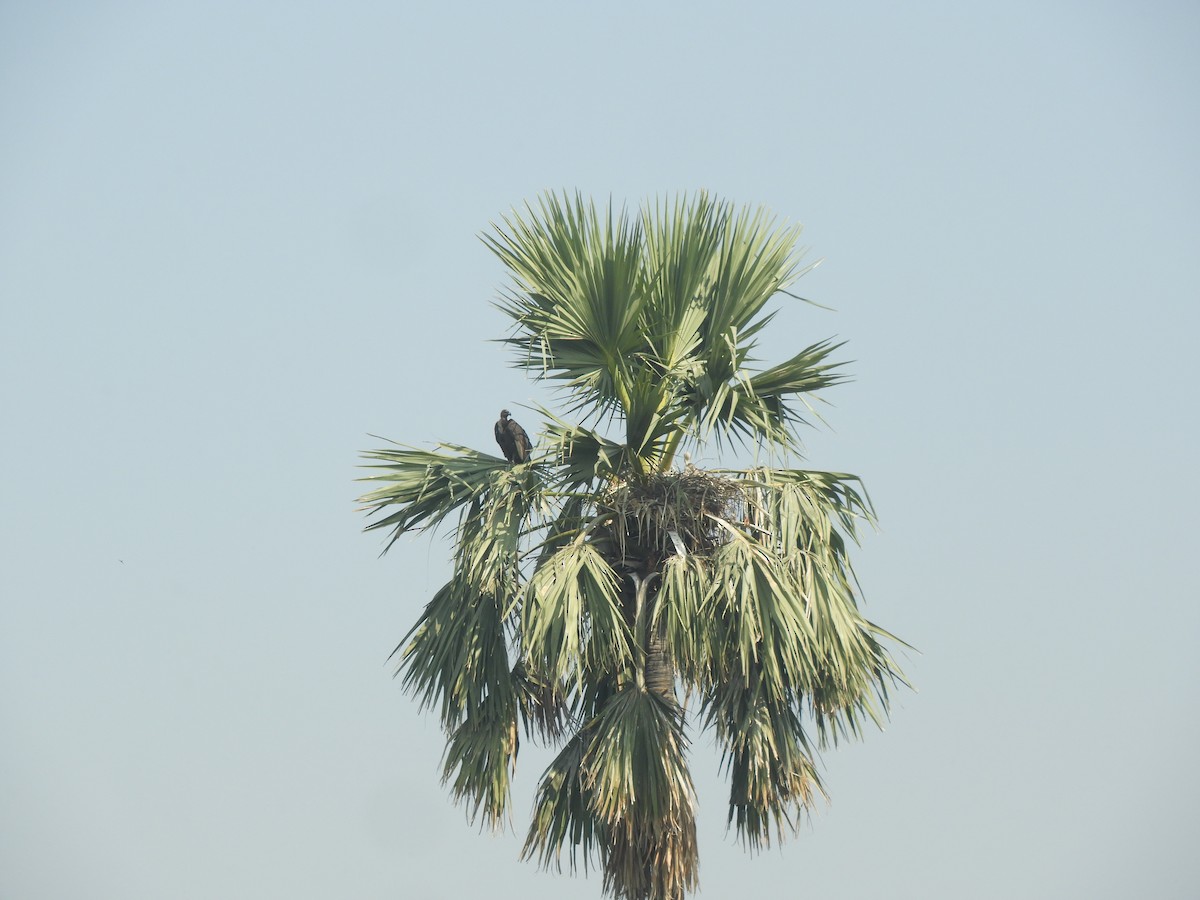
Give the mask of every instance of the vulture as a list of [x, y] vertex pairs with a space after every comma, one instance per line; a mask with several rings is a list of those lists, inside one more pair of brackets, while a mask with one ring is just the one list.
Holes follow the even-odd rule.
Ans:
[[511, 463], [523, 463], [528, 461], [531, 447], [529, 439], [525, 431], [515, 420], [511, 419], [509, 411], [505, 409], [500, 411], [500, 419], [495, 423], [494, 430], [495, 438], [507, 460]]

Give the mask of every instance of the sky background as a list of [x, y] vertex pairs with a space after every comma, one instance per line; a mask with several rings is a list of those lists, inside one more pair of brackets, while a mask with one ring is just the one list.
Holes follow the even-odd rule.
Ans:
[[708, 740], [697, 743], [702, 897], [907, 898], [1194, 898], [1197, 885], [1200, 583], [1196, 565], [1200, 118], [1200, 7], [1193, 3], [693, 3], [319, 4], [180, 0], [173, 3], [0, 3], [0, 673], [0, 897], [9, 900], [597, 898], [600, 882], [543, 873], [517, 859], [543, 754], [522, 751], [510, 834], [478, 833], [438, 784], [441, 733], [393, 681], [385, 659], [448, 572], [449, 547], [441, 538], [406, 537], [386, 557], [355, 506], [358, 454], [388, 438], [427, 447], [440, 439], [492, 451], [491, 424], [504, 405], [533, 433], [542, 423], [523, 405], [554, 402], [495, 345], [506, 321], [491, 305], [506, 278], [477, 235], [543, 189], [576, 190], [621, 204], [698, 188], [802, 222], [815, 269], [799, 289], [834, 313], [784, 299], [762, 355], [772, 363], [823, 337], [840, 337], [856, 381], [829, 391], [828, 427], [808, 433], [808, 466], [862, 474], [882, 521], [855, 557], [869, 617], [916, 646], [899, 658], [918, 691], [898, 693], [890, 727], [822, 757], [830, 799], [783, 849], [750, 858], [724, 831], [724, 792]]

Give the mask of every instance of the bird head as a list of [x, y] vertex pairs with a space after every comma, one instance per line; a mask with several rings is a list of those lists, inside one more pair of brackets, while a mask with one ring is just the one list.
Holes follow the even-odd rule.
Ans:
[[506, 409], [502, 409], [500, 412], [500, 417], [502, 420], [510, 417], [510, 411]]

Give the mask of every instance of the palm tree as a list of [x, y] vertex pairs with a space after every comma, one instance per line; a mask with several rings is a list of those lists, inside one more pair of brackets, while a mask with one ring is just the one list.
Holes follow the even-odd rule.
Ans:
[[[447, 444], [428, 451], [398, 445], [368, 452], [374, 488], [361, 499], [374, 518], [366, 527], [400, 535], [455, 519], [453, 573], [393, 653], [404, 686], [426, 708], [436, 709], [448, 737], [443, 774], [456, 800], [494, 827], [505, 820], [520, 733], [560, 749], [541, 779], [523, 854], [546, 866], [599, 867], [607, 895], [628, 900], [679, 900], [697, 885], [695, 801], [688, 760], [689, 728], [713, 733], [730, 785], [728, 820], [751, 851], [784, 837], [823, 790], [813, 759], [819, 750], [886, 716], [889, 685], [904, 680], [882, 642], [891, 637], [860, 615], [846, 546], [874, 515], [858, 477], [782, 466], [801, 454], [796, 429], [810, 412], [806, 397], [843, 379], [825, 340], [768, 369], [752, 368], [751, 352], [772, 315], [764, 307], [801, 275], [798, 226], [781, 225], [763, 210], [739, 209], [703, 194], [658, 202], [634, 214], [550, 193], [496, 225], [483, 239], [513, 277], [497, 305], [514, 323], [507, 342], [520, 366], [560, 386], [564, 410], [540, 409], [547, 422], [527, 463]], [[686, 450], [706, 445], [747, 448], [780, 465], [704, 471], [690, 464]]]

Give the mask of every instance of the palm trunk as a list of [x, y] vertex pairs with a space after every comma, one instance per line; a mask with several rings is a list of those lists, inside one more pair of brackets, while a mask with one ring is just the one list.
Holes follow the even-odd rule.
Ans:
[[646, 641], [646, 655], [644, 667], [644, 673], [646, 689], [673, 707], [677, 707], [674, 670], [664, 635], [661, 629], [651, 629]]
[[[666, 822], [634, 815], [626, 831], [615, 839], [629, 844], [622, 855], [632, 856], [640, 861], [641, 873], [638, 885], [626, 884], [625, 900], [684, 900], [686, 887], [695, 888], [695, 824], [693, 810], [678, 810], [681, 818]], [[682, 715], [675, 689], [675, 674], [663, 628], [653, 626], [654, 596], [651, 591], [660, 574], [652, 571], [638, 580], [634, 608], [634, 633], [640, 652], [638, 682], [642, 689], [660, 699], [682, 726]]]

